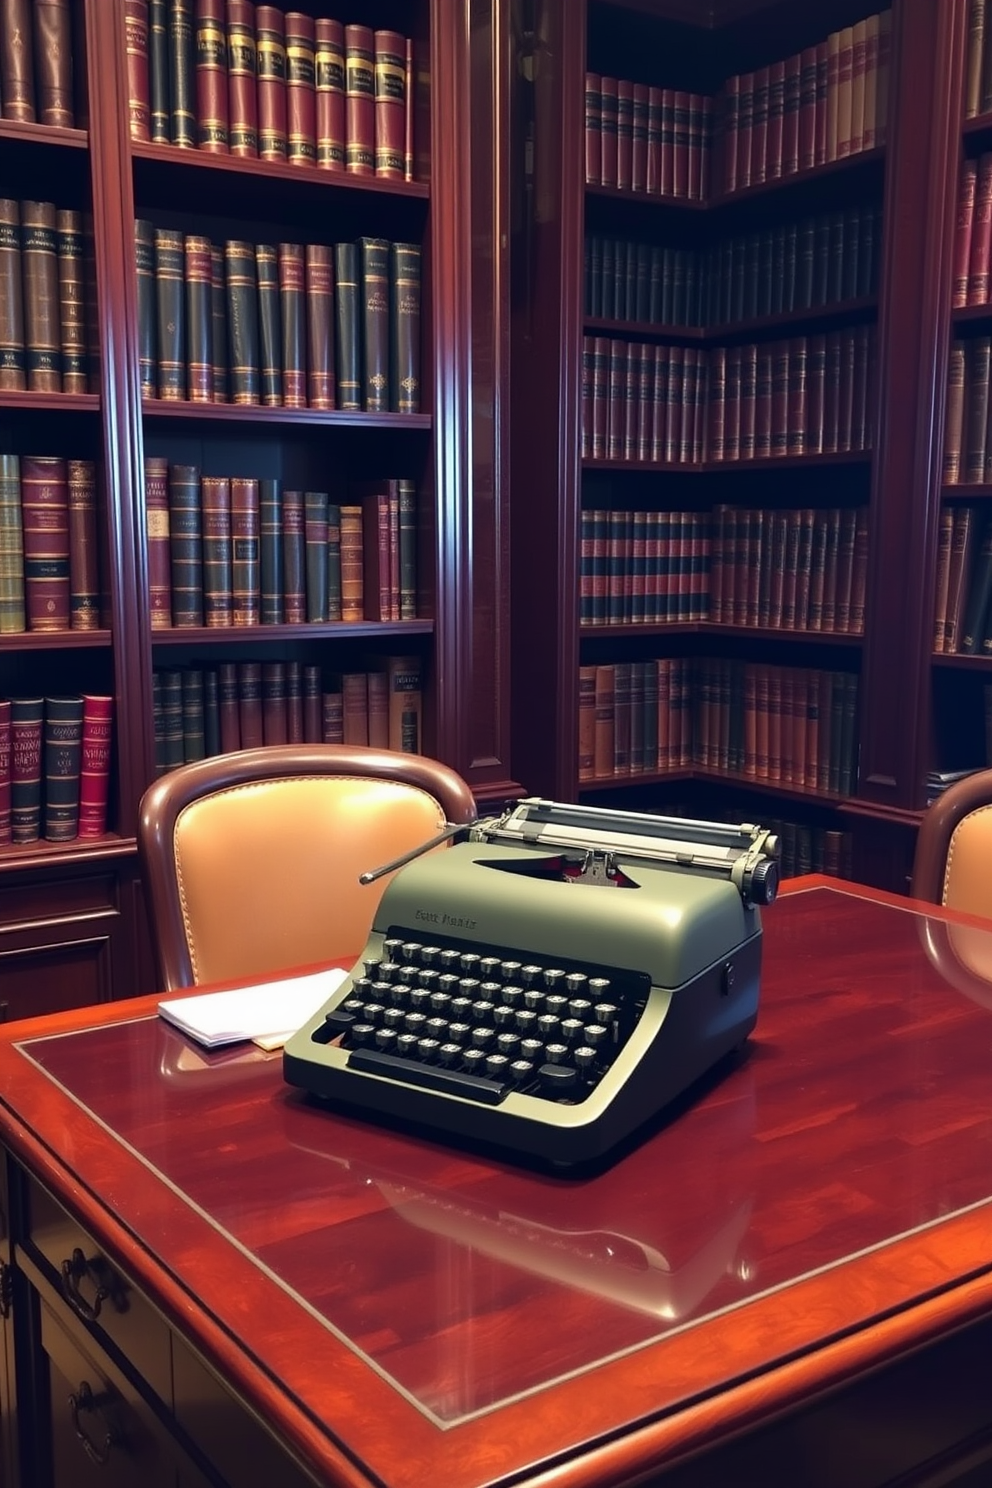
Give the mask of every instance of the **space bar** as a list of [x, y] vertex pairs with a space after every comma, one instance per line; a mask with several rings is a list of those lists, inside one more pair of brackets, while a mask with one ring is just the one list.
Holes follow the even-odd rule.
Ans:
[[386, 1076], [396, 1080], [449, 1094], [467, 1097], [487, 1104], [498, 1104], [506, 1093], [506, 1084], [475, 1075], [423, 1065], [402, 1057], [371, 1050], [359, 1049], [349, 1053], [348, 1066], [357, 1070]]

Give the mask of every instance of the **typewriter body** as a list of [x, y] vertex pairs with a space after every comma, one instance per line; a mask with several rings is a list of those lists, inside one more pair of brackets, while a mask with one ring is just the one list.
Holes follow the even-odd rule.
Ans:
[[777, 886], [777, 842], [763, 829], [561, 804], [532, 798], [471, 828], [469, 840], [419, 857], [398, 870], [382, 896], [362, 958], [322, 1010], [285, 1045], [285, 1079], [319, 1097], [564, 1167], [597, 1159], [640, 1127], [747, 1037], [757, 1019], [761, 954], [760, 905], [772, 902]]

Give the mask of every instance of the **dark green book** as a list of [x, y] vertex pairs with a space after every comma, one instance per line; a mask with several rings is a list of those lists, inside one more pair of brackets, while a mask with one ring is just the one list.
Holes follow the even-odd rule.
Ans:
[[168, 45], [169, 92], [170, 102], [170, 135], [172, 144], [193, 149], [196, 144], [196, 121], [193, 92], [194, 84], [193, 0], [169, 0]]
[[156, 228], [154, 232], [157, 311], [158, 397], [171, 401], [184, 400], [186, 391], [186, 354], [184, 296], [184, 268], [185, 250], [183, 233], [177, 230]]
[[273, 478], [260, 478], [259, 483], [260, 541], [260, 623], [265, 624], [282, 624], [284, 617], [283, 594], [283, 553], [281, 482]]
[[416, 487], [412, 480], [400, 479], [398, 484], [398, 552], [399, 588], [399, 619], [404, 620], [417, 619], [417, 510]]
[[303, 689], [302, 666], [298, 660], [288, 660], [286, 664], [286, 701], [287, 723], [287, 743], [304, 743], [303, 710]]
[[263, 736], [265, 745], [282, 745], [288, 742], [286, 682], [286, 665], [281, 661], [263, 662], [261, 670], [261, 683]]
[[45, 698], [43, 742], [44, 766], [44, 836], [47, 841], [61, 842], [74, 840], [78, 836], [83, 715], [83, 699], [81, 695]]
[[216, 477], [203, 475], [200, 485], [202, 514], [203, 614], [207, 628], [229, 628], [233, 622], [231, 482], [228, 477]]
[[992, 521], [989, 521], [984, 531], [982, 541], [973, 565], [964, 614], [959, 652], [963, 654], [975, 654], [982, 650], [992, 598]]
[[418, 244], [392, 243], [390, 252], [391, 402], [392, 411], [403, 413], [418, 413], [420, 409], [420, 329], [421, 307], [421, 250]]
[[326, 555], [327, 583], [327, 611], [326, 618], [330, 621], [340, 621], [342, 617], [342, 569], [341, 546], [341, 506], [329, 501], [327, 511], [327, 532]]
[[257, 404], [260, 400], [258, 299], [254, 244], [229, 239], [225, 245], [231, 398], [234, 404]]
[[195, 466], [174, 464], [169, 467], [169, 521], [173, 627], [198, 627], [203, 625], [203, 562], [200, 470]]
[[358, 253], [356, 243], [337, 243], [335, 247], [335, 331], [336, 399], [338, 410], [360, 410], [362, 406], [361, 352], [360, 338]]
[[390, 243], [386, 239], [363, 237], [357, 243], [361, 277], [362, 331], [363, 360], [362, 365], [362, 403], [367, 412], [388, 412], [391, 406], [390, 377]]
[[149, 0], [149, 33], [148, 38], [149, 60], [150, 132], [152, 142], [171, 143], [171, 118], [169, 88], [169, 0]]
[[312, 624], [328, 620], [328, 496], [326, 492], [308, 491], [304, 493], [306, 594], [306, 620]]
[[283, 557], [282, 573], [283, 621], [288, 624], [302, 624], [306, 618], [306, 577], [304, 493], [298, 490], [284, 490], [282, 497], [282, 535]]
[[153, 749], [154, 767], [156, 776], [161, 775], [166, 770], [165, 727], [162, 693], [161, 673], [154, 669], [152, 676], [153, 710]]
[[212, 354], [213, 338], [212, 313], [212, 246], [209, 238], [201, 235], [186, 235], [184, 241], [186, 324], [187, 396], [193, 402], [214, 402]]
[[305, 407], [307, 403], [306, 335], [305, 306], [305, 257], [303, 245], [292, 243], [280, 243], [278, 249], [278, 268], [281, 316], [283, 391], [284, 402], [286, 407]]
[[282, 345], [277, 250], [273, 245], [260, 244], [255, 247], [259, 310], [261, 401], [265, 406], [282, 406], [283, 400]]
[[24, 576], [24, 551], [19, 456], [12, 454], [0, 454], [0, 634], [22, 633], [27, 629]]
[[11, 784], [12, 840], [15, 844], [39, 840], [41, 825], [42, 752], [44, 701], [42, 697], [11, 698]]
[[135, 258], [136, 268], [139, 371], [141, 393], [142, 397], [156, 397], [158, 384], [157, 337], [157, 304], [155, 230], [151, 222], [135, 219]]
[[182, 683], [183, 756], [186, 764], [205, 758], [204, 675], [202, 669], [190, 667], [182, 672]]
[[206, 757], [212, 757], [221, 753], [219, 702], [219, 681], [217, 669], [213, 666], [203, 670], [204, 692], [204, 748]]
[[164, 669], [159, 673], [163, 727], [163, 770], [169, 770], [184, 763], [183, 710], [183, 672], [178, 669]]
[[212, 321], [211, 353], [213, 400], [221, 404], [229, 399], [227, 299], [225, 267], [223, 250], [217, 246], [211, 246], [211, 299]]

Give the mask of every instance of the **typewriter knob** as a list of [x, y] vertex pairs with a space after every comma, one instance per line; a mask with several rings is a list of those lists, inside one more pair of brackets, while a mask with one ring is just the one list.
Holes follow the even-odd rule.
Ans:
[[772, 859], [766, 858], [756, 863], [750, 875], [750, 881], [745, 883], [745, 892], [752, 903], [760, 905], [770, 905], [776, 897], [779, 883], [779, 875], [778, 864]]

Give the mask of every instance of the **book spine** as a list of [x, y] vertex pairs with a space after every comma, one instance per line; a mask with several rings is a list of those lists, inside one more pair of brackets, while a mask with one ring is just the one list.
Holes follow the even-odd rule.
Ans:
[[361, 506], [348, 504], [340, 507], [339, 527], [340, 537], [341, 605], [340, 619], [346, 622], [360, 621], [365, 618], [364, 600], [363, 517]]
[[306, 619], [306, 564], [304, 494], [298, 490], [284, 490], [283, 495], [282, 512], [283, 560], [283, 617], [286, 624], [302, 624]]
[[310, 623], [320, 623], [328, 620], [328, 497], [326, 492], [306, 491], [304, 496], [305, 572], [306, 620]]
[[198, 235], [186, 235], [183, 241], [185, 277], [186, 327], [186, 390], [189, 401], [209, 404], [214, 398], [212, 350], [212, 281], [213, 277], [212, 246], [209, 238]]
[[17, 391], [27, 389], [23, 303], [20, 210], [17, 200], [0, 197], [0, 391]]
[[402, 413], [419, 413], [420, 407], [421, 247], [417, 244], [395, 242], [390, 245], [389, 268], [389, 317], [391, 358], [390, 375], [390, 410]]
[[362, 672], [343, 673], [341, 678], [342, 706], [342, 741], [347, 744], [369, 745], [368, 683], [366, 673]]
[[380, 621], [388, 621], [393, 618], [390, 551], [390, 482], [380, 488], [366, 489], [360, 484], [352, 489], [352, 495], [361, 499], [363, 505], [365, 618]]
[[31, 123], [36, 122], [34, 98], [34, 71], [31, 0], [5, 0], [0, 12], [0, 95], [3, 119]]
[[274, 478], [260, 478], [259, 483], [260, 581], [260, 623], [264, 625], [282, 624], [284, 619], [283, 596], [283, 560], [282, 505], [280, 482]]
[[390, 243], [386, 240], [366, 237], [358, 240], [361, 280], [363, 366], [362, 371], [362, 403], [367, 412], [387, 412], [391, 407], [389, 373], [390, 290], [389, 279]]
[[185, 317], [183, 311], [184, 287], [184, 234], [178, 230], [155, 228], [154, 232], [156, 295], [157, 306], [158, 398], [170, 401], [184, 401], [186, 385], [186, 354]]
[[53, 203], [22, 200], [20, 205], [25, 340], [28, 390], [62, 392], [62, 380], [57, 243], [57, 213]]
[[206, 628], [228, 628], [233, 622], [232, 537], [231, 482], [229, 478], [203, 475], [201, 479], [203, 590], [203, 615]]
[[203, 705], [204, 709], [204, 749], [206, 757], [214, 757], [220, 753], [219, 685], [216, 667], [209, 667], [204, 669], [203, 677], [204, 689]]
[[405, 75], [404, 163], [404, 179], [410, 183], [415, 179], [415, 123], [414, 92], [416, 72], [415, 67], [413, 38], [408, 36], [405, 40], [405, 55], [404, 59]]
[[78, 834], [80, 802], [80, 775], [83, 715], [83, 700], [81, 696], [47, 697], [44, 703], [43, 749], [44, 753], [44, 836], [47, 841], [61, 842], [74, 840]]
[[0, 634], [22, 634], [27, 628], [24, 586], [24, 554], [19, 457], [11, 454], [0, 454]]
[[34, 26], [34, 52], [37, 114], [38, 122], [44, 125], [74, 128], [73, 82], [72, 15], [69, 0], [33, 0]]
[[196, 123], [194, 103], [193, 24], [192, 0], [169, 0], [168, 45], [170, 107], [170, 136], [172, 144], [184, 148], [194, 148], [196, 144]]
[[633, 136], [633, 81], [626, 79], [617, 79], [617, 188], [626, 191], [631, 190], [632, 176]]
[[631, 189], [636, 192], [646, 191], [647, 176], [648, 104], [649, 92], [647, 84], [635, 83], [633, 87], [632, 110]]
[[316, 162], [318, 167], [338, 171], [345, 171], [345, 73], [344, 28], [340, 21], [328, 18], [318, 18], [315, 22], [315, 94], [316, 116]]
[[68, 459], [67, 464], [68, 525], [70, 592], [70, 629], [77, 631], [91, 631], [100, 628], [100, 596], [96, 520], [96, 481], [94, 461], [86, 459]]
[[952, 343], [948, 361], [948, 384], [945, 419], [944, 450], [942, 472], [944, 483], [950, 485], [959, 483], [961, 474], [962, 440], [965, 402], [965, 378], [966, 360], [964, 343], [957, 341]]
[[139, 369], [141, 397], [156, 397], [158, 385], [157, 330], [157, 292], [155, 230], [151, 223], [142, 219], [135, 219], [135, 251]]
[[25, 593], [29, 631], [64, 631], [70, 628], [69, 537], [67, 475], [66, 460], [56, 457], [25, 457], [21, 457], [21, 489], [25, 568]]
[[240, 240], [228, 240], [225, 244], [225, 254], [229, 343], [229, 364], [232, 403], [244, 405], [258, 403], [260, 390], [258, 316], [258, 300], [254, 245]]
[[388, 657], [386, 668], [389, 681], [389, 748], [410, 753], [419, 753], [421, 748], [422, 696], [422, 679], [420, 658], [416, 656]]
[[327, 537], [325, 553], [325, 559], [327, 574], [327, 621], [337, 622], [342, 619], [341, 527], [341, 508], [338, 503], [329, 501], [327, 508]]
[[340, 410], [358, 410], [362, 409], [361, 354], [359, 308], [358, 251], [355, 243], [340, 242], [335, 244], [334, 278], [335, 282], [335, 322], [336, 389], [337, 405]]
[[406, 44], [403, 36], [393, 30], [375, 30], [374, 35], [374, 101], [375, 174], [382, 178], [403, 180], [405, 166], [406, 86]]
[[201, 668], [184, 668], [181, 677], [181, 692], [183, 757], [184, 763], [191, 763], [205, 758], [204, 674]]
[[348, 172], [360, 175], [375, 175], [375, 107], [374, 34], [372, 28], [361, 24], [347, 24], [345, 28], [345, 165]]
[[75, 210], [57, 209], [56, 228], [62, 380], [62, 391], [68, 393], [86, 393], [88, 389], [88, 360], [82, 229], [82, 215]]
[[0, 700], [0, 845], [9, 845], [12, 840], [11, 781], [11, 704], [9, 699]]
[[42, 697], [11, 698], [11, 797], [12, 841], [16, 843], [34, 842], [39, 839], [41, 827], [42, 745], [44, 702]]
[[310, 407], [327, 410], [335, 408], [335, 367], [334, 344], [333, 270], [331, 249], [327, 246], [308, 244], [305, 250], [305, 292], [307, 335], [307, 394]]
[[313, 18], [301, 12], [286, 12], [287, 158], [291, 164], [312, 165], [316, 163], [315, 31]]
[[144, 464], [144, 491], [150, 624], [151, 630], [168, 629], [172, 624], [171, 557], [168, 460], [160, 457], [146, 457]]
[[255, 7], [251, 0], [227, 0], [227, 42], [229, 137], [230, 153], [238, 157], [255, 158], [258, 154], [257, 62], [255, 32]]
[[985, 0], [969, 0], [965, 76], [963, 94], [965, 120], [974, 117], [979, 113], [981, 101], [982, 62], [985, 39], [986, 9]]
[[199, 627], [203, 625], [203, 560], [200, 473], [198, 466], [174, 464], [169, 467], [168, 482], [172, 624], [176, 627]]
[[278, 249], [278, 265], [281, 320], [283, 384], [283, 399], [285, 407], [300, 408], [307, 406], [306, 336], [305, 268], [304, 247], [300, 244], [280, 243]]
[[170, 127], [169, 82], [168, 0], [149, 0], [149, 27], [148, 36], [149, 58], [149, 115], [151, 140], [156, 143], [170, 143], [171, 135]]
[[227, 309], [226, 276], [223, 249], [213, 244], [211, 250], [211, 354], [213, 401], [219, 403], [227, 402], [229, 395], [228, 362], [228, 345], [229, 339]]
[[322, 742], [323, 737], [322, 728], [321, 705], [322, 692], [320, 667], [315, 665], [304, 665], [303, 670], [303, 732], [304, 742]]
[[233, 624], [238, 627], [258, 625], [260, 620], [259, 503], [259, 484], [257, 478], [234, 478], [231, 482]]
[[321, 699], [321, 736], [323, 744], [340, 744], [344, 743], [343, 720], [343, 695], [339, 685], [323, 693]]
[[275, 6], [259, 4], [256, 10], [257, 37], [256, 42], [258, 126], [258, 154], [261, 159], [280, 161], [288, 158], [287, 69], [285, 19], [283, 12]]
[[977, 177], [977, 162], [973, 159], [963, 161], [959, 181], [957, 212], [952, 266], [952, 308], [960, 308], [967, 304], [972, 239], [976, 199]]
[[194, 24], [196, 110], [196, 142], [199, 148], [210, 153], [229, 153], [229, 122], [226, 15], [225, 0], [195, 0]]
[[302, 666], [298, 661], [286, 661], [286, 691], [287, 743], [304, 743]]
[[397, 541], [398, 561], [399, 620], [416, 619], [418, 614], [417, 591], [417, 508], [415, 483], [408, 479], [399, 479], [398, 485]]
[[284, 661], [264, 662], [261, 668], [261, 683], [263, 738], [265, 745], [285, 745], [288, 741], [287, 697], [286, 686], [286, 667]]
[[273, 245], [258, 244], [255, 249], [256, 269], [258, 289], [261, 401], [264, 406], [283, 406], [283, 385], [279, 287], [277, 250]]
[[218, 715], [220, 742], [220, 752], [225, 753], [237, 752], [241, 747], [241, 737], [238, 692], [238, 673], [237, 664], [233, 662], [219, 662], [217, 668], [218, 704]]
[[984, 481], [989, 403], [990, 377], [990, 349], [992, 341], [988, 335], [974, 337], [969, 347], [970, 357], [966, 357], [966, 381], [967, 399], [964, 448], [965, 467], [964, 478], [966, 483], [980, 483]]
[[245, 662], [237, 664], [237, 688], [240, 740], [242, 749], [261, 747], [264, 743], [264, 729], [262, 709], [261, 676], [261, 662]]

